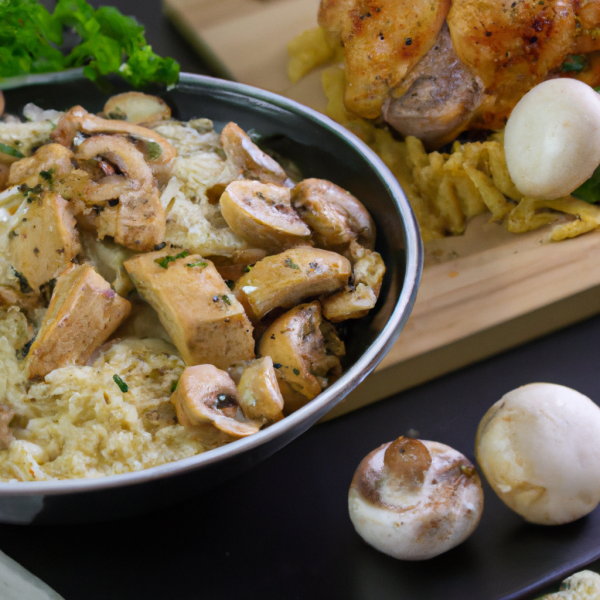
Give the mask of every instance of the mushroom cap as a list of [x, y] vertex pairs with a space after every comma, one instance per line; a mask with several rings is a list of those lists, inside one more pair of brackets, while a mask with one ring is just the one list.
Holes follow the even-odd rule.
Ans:
[[[483, 508], [483, 493], [480, 480], [472, 464], [464, 455], [444, 444], [430, 441], [408, 440], [401, 439], [383, 445], [366, 456], [357, 469], [349, 491], [349, 511], [351, 520], [356, 530], [365, 541], [382, 552], [400, 560], [421, 560], [431, 558], [449, 550], [464, 541], [477, 528]], [[399, 443], [411, 443], [403, 455], [415, 456], [413, 464], [404, 464], [399, 478], [398, 467], [390, 457], [389, 450]]]
[[483, 473], [493, 489], [509, 507], [532, 523], [552, 525], [571, 522], [587, 514], [597, 506], [600, 498], [600, 408], [587, 397], [568, 387], [546, 383], [533, 383], [511, 391], [491, 407], [481, 421], [476, 438], [476, 456]]
[[504, 142], [508, 169], [511, 177], [519, 191], [526, 196], [543, 199], [554, 199], [567, 196], [588, 179], [600, 163], [600, 95], [589, 86], [575, 79], [560, 78], [546, 81], [536, 86], [525, 95], [514, 108], [506, 126]]

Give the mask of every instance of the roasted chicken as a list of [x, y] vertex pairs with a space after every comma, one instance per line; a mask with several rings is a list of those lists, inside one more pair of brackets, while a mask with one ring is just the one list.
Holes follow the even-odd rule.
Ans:
[[343, 45], [347, 83], [344, 100], [347, 109], [358, 116], [370, 119], [383, 119], [401, 134], [419, 137], [430, 148], [441, 147], [466, 129], [498, 129], [503, 126], [512, 109], [525, 93], [545, 79], [561, 76], [577, 77], [594, 86], [600, 83], [600, 1], [538, 0], [480, 0], [417, 0], [413, 2], [398, 0], [320, 0], [319, 24]]

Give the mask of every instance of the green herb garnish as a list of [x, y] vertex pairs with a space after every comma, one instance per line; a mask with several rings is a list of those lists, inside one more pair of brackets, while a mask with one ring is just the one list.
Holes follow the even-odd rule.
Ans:
[[229, 306], [231, 306], [231, 303], [227, 295], [224, 295], [221, 297], [224, 302]]
[[[106, 87], [105, 76], [111, 73], [118, 73], [134, 87], [141, 87], [151, 82], [172, 85], [178, 81], [179, 66], [172, 58], [162, 58], [153, 53], [144, 36], [144, 28], [133, 18], [122, 14], [114, 7], [103, 6], [96, 10], [84, 0], [59, 0], [52, 13], [35, 0], [0, 0], [0, 78], [60, 71], [71, 68], [82, 67], [84, 75], [101, 86]], [[79, 43], [68, 53], [62, 51], [64, 28], [74, 31], [79, 38]]]
[[297, 368], [295, 368], [294, 367], [293, 372], [297, 377], [300, 373], [300, 372]]
[[113, 379], [119, 388], [123, 393], [127, 393], [129, 390], [129, 386], [121, 379], [119, 375], [115, 374], [114, 376], [113, 374]]
[[[24, 158], [24, 155], [18, 150], [8, 145], [1, 143], [0, 144], [0, 152], [19, 159]], [[2, 50], [0, 47], [0, 58], [1, 56]]]
[[254, 268], [254, 265], [248, 265], [244, 267], [243, 272], [246, 273], [250, 272], [250, 270]]
[[149, 160], [156, 160], [161, 156], [163, 151], [161, 145], [155, 142], [146, 142], [146, 152]]
[[562, 72], [580, 72], [586, 67], [587, 63], [587, 58], [582, 55], [568, 55], [561, 67]]
[[581, 186], [571, 193], [571, 196], [591, 204], [596, 203], [600, 200], [600, 165], [588, 180], [584, 182]]
[[296, 270], [300, 270], [300, 267], [296, 264], [295, 264], [291, 258], [286, 258], [288, 259], [285, 259], [284, 263], [286, 267], [291, 268]]
[[197, 262], [195, 263], [187, 263], [187, 267], [206, 267], [208, 263], [204, 262]]
[[36, 199], [38, 195], [42, 193], [43, 187], [40, 183], [32, 188], [26, 184], [22, 184], [17, 187], [18, 191], [26, 197], [28, 203], [30, 203], [35, 199]]
[[172, 382], [171, 389], [171, 393], [174, 393], [177, 389], [179, 381], [180, 380], [176, 380]]
[[52, 168], [51, 169], [42, 171], [40, 173], [40, 177], [49, 183], [51, 183], [53, 179], [53, 175], [56, 169]]
[[174, 257], [169, 255], [155, 260], [154, 262], [163, 268], [168, 269], [169, 264], [176, 261], [178, 259], [187, 257], [190, 253], [186, 251], [183, 251]]
[[19, 282], [20, 291], [24, 294], [27, 294], [33, 292], [33, 289], [24, 275], [12, 267], [11, 267], [15, 275]]

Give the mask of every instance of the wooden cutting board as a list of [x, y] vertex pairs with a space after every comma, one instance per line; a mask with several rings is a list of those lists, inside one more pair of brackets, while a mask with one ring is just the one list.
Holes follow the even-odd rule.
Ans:
[[[548, 229], [517, 235], [509, 234], [501, 225], [487, 222], [490, 214], [472, 220], [463, 236], [426, 243], [425, 269], [415, 308], [402, 335], [375, 373], [329, 415], [336, 416], [586, 318], [600, 312], [600, 230], [561, 243], [544, 243]], [[218, 74], [279, 93], [324, 112], [326, 100], [320, 84], [320, 70], [313, 72], [296, 85], [291, 85], [286, 73], [288, 42], [304, 30], [315, 27], [319, 0], [164, 0], [164, 11]]]

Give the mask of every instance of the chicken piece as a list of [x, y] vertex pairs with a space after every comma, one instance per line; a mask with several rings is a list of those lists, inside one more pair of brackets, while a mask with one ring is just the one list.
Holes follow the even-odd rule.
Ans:
[[416, 136], [427, 145], [439, 146], [454, 139], [464, 127], [483, 100], [483, 84], [479, 78], [473, 74], [459, 58], [454, 50], [448, 27], [444, 26], [438, 37], [434, 46], [383, 103], [383, 117], [395, 130], [406, 136]]
[[69, 267], [72, 261], [81, 250], [78, 232], [75, 227], [75, 220], [71, 206], [58, 193], [46, 192], [39, 196], [30, 195], [21, 220], [13, 231], [13, 236], [9, 241], [9, 260], [14, 269], [22, 275], [36, 294], [40, 294], [40, 286], [55, 278]]
[[383, 103], [391, 89], [400, 83], [417, 63], [433, 46], [450, 8], [450, 0], [416, 0], [412, 2], [401, 2], [397, 0], [321, 0], [318, 23], [342, 42], [348, 83], [345, 93], [345, 103], [348, 110], [363, 117], [373, 119], [380, 116]]
[[331, 322], [339, 322], [344, 320], [362, 318], [374, 307], [377, 301], [386, 269], [384, 262], [379, 253], [363, 248], [354, 241], [349, 248], [353, 264], [353, 284], [327, 298], [322, 300], [323, 316]]
[[481, 79], [485, 88], [485, 98], [470, 124], [479, 128], [496, 129], [503, 126], [512, 109], [524, 94], [547, 77], [549, 73], [561, 66], [568, 54], [573, 51], [577, 21], [573, 2], [569, 0], [545, 0], [541, 2], [514, 2], [510, 0], [484, 0], [474, 4], [472, 0], [453, 0], [451, 9], [448, 15], [448, 23], [455, 51], [460, 60]]
[[221, 136], [221, 144], [227, 156], [240, 170], [245, 179], [258, 180], [263, 182], [291, 186], [286, 173], [276, 161], [261, 150], [237, 124], [230, 122], [223, 130]]
[[83, 192], [83, 199], [86, 203], [95, 204], [118, 199], [118, 205], [102, 207], [97, 219], [98, 235], [101, 240], [107, 235], [114, 237], [115, 241], [130, 249], [140, 251], [148, 251], [163, 242], [166, 226], [166, 217], [160, 199], [159, 193], [151, 171], [142, 154], [126, 139], [116, 136], [93, 136], [81, 144], [76, 155], [77, 161], [87, 161], [100, 156], [114, 163], [124, 175], [111, 174], [97, 183], [90, 182]]
[[103, 344], [129, 314], [131, 309], [130, 303], [116, 294], [105, 280], [89, 265], [73, 265], [70, 269], [58, 277], [49, 307], [39, 332], [29, 351], [28, 360], [29, 378], [39, 380], [55, 369], [70, 365], [84, 365], [95, 350]]
[[8, 182], [9, 185], [17, 185], [24, 184], [31, 188], [41, 184], [45, 186], [48, 185], [52, 188], [53, 181], [57, 178], [71, 173], [74, 169], [72, 162], [73, 154], [68, 148], [56, 143], [52, 143], [40, 147], [32, 156], [19, 160], [11, 165]]
[[141, 296], [154, 308], [186, 365], [211, 364], [223, 370], [233, 363], [254, 358], [254, 343], [251, 325], [242, 306], [231, 292], [211, 262], [198, 255], [189, 255], [185, 252], [172, 257], [166, 250], [136, 256], [126, 261], [124, 265]]

